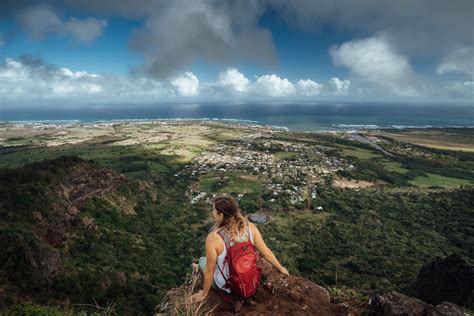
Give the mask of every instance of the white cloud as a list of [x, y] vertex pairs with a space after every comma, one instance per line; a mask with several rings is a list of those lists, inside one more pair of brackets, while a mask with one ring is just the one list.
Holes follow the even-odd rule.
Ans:
[[115, 99], [131, 99], [135, 100], [154, 99], [166, 95], [163, 84], [152, 79], [146, 78], [137, 78], [126, 76], [105, 76], [83, 71], [76, 71], [66, 68], [59, 68], [53, 65], [45, 63], [41, 60], [28, 57], [23, 57], [17, 60], [9, 58], [0, 63], [0, 100], [18, 100], [57, 99], [71, 99], [83, 101], [101, 99], [108, 101]]
[[74, 72], [66, 68], [59, 69], [51, 65], [46, 64], [39, 60], [24, 56], [21, 60], [16, 60], [9, 58], [5, 59], [4, 63], [0, 64], [0, 98], [12, 99], [16, 98], [20, 99], [37, 98], [51, 98], [65, 96], [74, 96], [93, 95], [102, 91], [99, 75], [83, 72]]
[[338, 95], [340, 95], [347, 94], [350, 87], [351, 82], [348, 80], [340, 80], [340, 79], [336, 77], [332, 77], [328, 82], [330, 86], [334, 89], [334, 93]]
[[359, 40], [355, 40], [331, 47], [330, 53], [336, 65], [348, 67], [354, 74], [362, 77], [368, 81], [385, 89], [394, 94], [404, 96], [416, 96], [420, 94], [417, 88], [417, 81], [414, 76], [412, 69], [407, 59], [395, 50], [383, 35]]
[[[206, 94], [213, 95], [219, 97], [225, 96], [225, 94], [233, 94], [233, 96], [250, 97], [270, 97], [274, 98], [297, 97], [310, 97], [320, 95], [324, 89], [323, 85], [309, 79], [302, 79], [292, 82], [286, 78], [282, 78], [275, 74], [269, 74], [257, 76], [255, 82], [250, 80], [236, 68], [230, 68], [220, 72], [217, 81], [213, 84], [207, 84], [205, 90]], [[225, 90], [219, 89], [223, 87]]]
[[229, 68], [226, 70], [220, 72], [217, 84], [223, 87], [229, 88], [237, 92], [242, 93], [247, 91], [250, 82], [248, 78], [247, 78], [235, 68]]
[[462, 73], [466, 74], [472, 78], [474, 78], [474, 47], [463, 47], [465, 48], [458, 49], [454, 51], [445, 57], [437, 68], [436, 72], [439, 74], [444, 74], [450, 72]]
[[184, 96], [194, 96], [198, 95], [199, 84], [199, 80], [198, 79], [192, 72], [185, 72], [183, 75], [176, 78], [171, 81], [171, 85], [175, 88], [179, 95]]
[[74, 72], [67, 68], [60, 68], [58, 72], [62, 75], [73, 78], [92, 77], [96, 77], [100, 76], [96, 74], [91, 74], [87, 72], [83, 71], [78, 71]]
[[474, 96], [474, 81], [465, 81], [467, 82], [462, 82], [456, 83], [449, 87], [449, 91], [451, 92], [452, 96], [459, 97], [467, 97], [472, 99]]
[[296, 90], [294, 84], [289, 81], [288, 79], [279, 77], [273, 73], [272, 75], [264, 75], [257, 78], [256, 82], [252, 85], [252, 89], [254, 93], [261, 95], [269, 96], [274, 97], [278, 97], [289, 96], [295, 94]]
[[299, 95], [308, 96], [315, 96], [320, 94], [323, 87], [323, 85], [309, 79], [305, 80], [301, 79], [296, 82], [296, 88]]
[[107, 26], [107, 22], [105, 20], [89, 17], [83, 20], [78, 19], [73, 17], [66, 21], [63, 21], [57, 14], [54, 9], [46, 5], [39, 5], [29, 7], [22, 11], [18, 16], [18, 20], [23, 29], [34, 39], [40, 39], [47, 34], [66, 35], [71, 35], [76, 41], [86, 43], [94, 40], [98, 37], [102, 35], [103, 29]]

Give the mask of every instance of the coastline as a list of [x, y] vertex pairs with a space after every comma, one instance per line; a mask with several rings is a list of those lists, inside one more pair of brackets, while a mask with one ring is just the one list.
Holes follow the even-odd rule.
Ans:
[[384, 131], [425, 130], [466, 129], [473, 129], [474, 125], [468, 126], [460, 126], [456, 125], [450, 126], [443, 126], [423, 125], [419, 126], [413, 125], [395, 125], [381, 126], [374, 124], [332, 124], [333, 129], [293, 129], [288, 126], [282, 125], [277, 125], [269, 124], [265, 122], [256, 120], [237, 119], [227, 118], [171, 118], [149, 119], [133, 119], [88, 120], [80, 120], [76, 119], [66, 120], [4, 120], [0, 121], [0, 128], [8, 125], [16, 127], [26, 126], [40, 128], [50, 128], [59, 127], [57, 128], [88, 126], [108, 126], [116, 124], [148, 124], [159, 123], [163, 124], [176, 123], [187, 123], [191, 124], [195, 123], [206, 124], [220, 123], [236, 125], [242, 125], [269, 128], [277, 130], [296, 132], [345, 132], [350, 133]]

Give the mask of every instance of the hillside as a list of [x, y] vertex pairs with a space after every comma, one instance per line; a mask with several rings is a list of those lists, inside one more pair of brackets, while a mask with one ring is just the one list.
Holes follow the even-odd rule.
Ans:
[[79, 158], [63, 157], [54, 160], [33, 164], [13, 170], [3, 170], [0, 174], [0, 246], [5, 250], [0, 253], [0, 306], [20, 305], [30, 301], [36, 304], [56, 305], [63, 309], [81, 309], [81, 304], [97, 304], [103, 308], [112, 304], [126, 314], [134, 314], [152, 310], [162, 297], [161, 290], [176, 284], [185, 272], [183, 265], [177, 264], [184, 258], [170, 255], [179, 247], [183, 257], [190, 258], [192, 248], [197, 246], [192, 237], [181, 235], [187, 225], [185, 212], [176, 212], [179, 199], [169, 202], [173, 189], [167, 188], [166, 195], [158, 191], [162, 184], [129, 179], [114, 171]]

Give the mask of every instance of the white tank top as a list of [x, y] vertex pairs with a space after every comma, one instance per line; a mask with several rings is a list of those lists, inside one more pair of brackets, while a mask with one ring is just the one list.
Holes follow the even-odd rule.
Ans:
[[[214, 274], [214, 280], [218, 288], [225, 291], [229, 293], [232, 291], [228, 288], [224, 288], [226, 282], [222, 274], [222, 272], [227, 280], [229, 277], [229, 269], [228, 264], [229, 263], [225, 262], [225, 259], [227, 252], [226, 246], [224, 241], [224, 248], [221, 254], [217, 257], [215, 273]], [[247, 226], [249, 231], [250, 242], [251, 240], [252, 244], [254, 244], [252, 231], [251, 230], [249, 226]]]

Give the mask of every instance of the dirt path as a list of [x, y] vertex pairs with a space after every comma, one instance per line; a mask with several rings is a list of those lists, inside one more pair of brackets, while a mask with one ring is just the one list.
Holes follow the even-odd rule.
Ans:
[[364, 188], [374, 186], [375, 184], [374, 182], [370, 182], [361, 180], [351, 180], [343, 178], [339, 178], [341, 179], [337, 179], [333, 180], [332, 186], [334, 187], [341, 188]]

